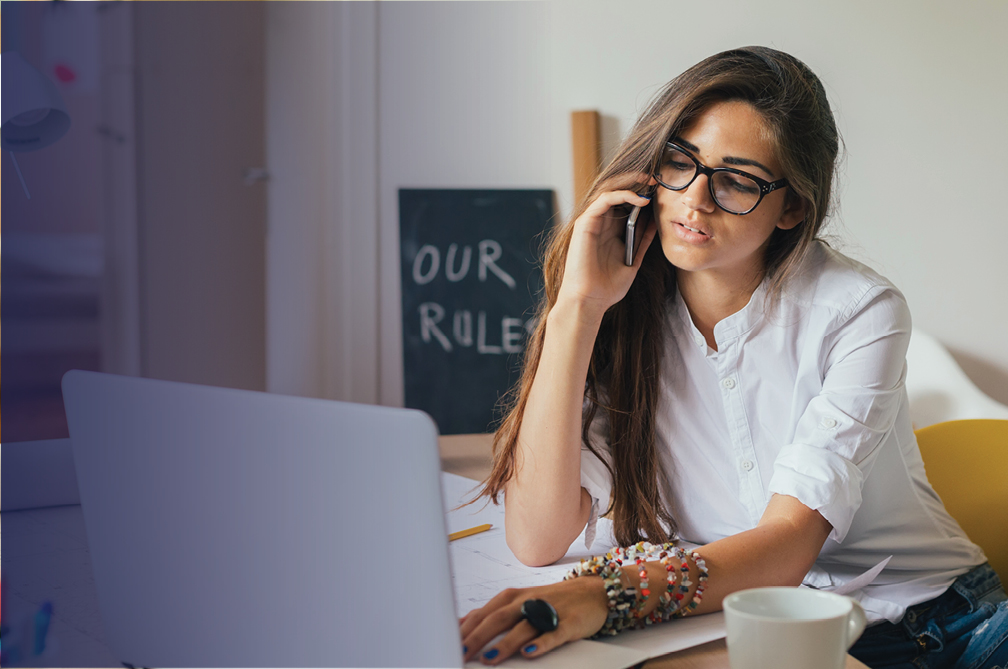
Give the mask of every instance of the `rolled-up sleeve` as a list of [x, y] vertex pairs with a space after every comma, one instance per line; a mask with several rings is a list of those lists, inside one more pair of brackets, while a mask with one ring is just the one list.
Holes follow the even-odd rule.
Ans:
[[768, 491], [794, 497], [810, 508], [817, 510], [833, 527], [830, 538], [842, 542], [862, 501], [861, 490], [881, 447], [892, 430], [901, 405], [905, 378], [905, 358], [911, 332], [911, 319], [905, 300], [896, 289], [886, 286], [875, 286], [837, 315], [836, 326], [823, 340], [824, 359], [822, 388], [800, 415], [792, 442], [784, 446], [775, 460]]
[[[581, 486], [591, 495], [592, 505], [589, 519], [584, 532], [586, 549], [590, 549], [595, 539], [598, 519], [602, 509], [608, 506], [612, 488], [612, 479], [605, 463], [582, 443], [581, 454]], [[592, 446], [607, 462], [612, 462], [606, 436], [608, 432], [607, 420], [604, 415], [604, 411], [600, 409], [596, 414], [589, 429], [588, 439]]]

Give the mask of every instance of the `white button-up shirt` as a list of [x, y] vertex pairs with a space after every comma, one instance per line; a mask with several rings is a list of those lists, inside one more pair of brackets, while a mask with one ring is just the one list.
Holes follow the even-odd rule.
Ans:
[[[745, 308], [719, 322], [714, 329], [717, 351], [707, 346], [678, 293], [667, 312], [667, 343], [657, 424], [657, 444], [671, 484], [664, 495], [679, 525], [680, 539], [703, 545], [756, 527], [773, 493], [790, 495], [819, 512], [834, 528], [804, 583], [813, 587], [840, 586], [891, 555], [892, 559], [873, 583], [851, 594], [862, 603], [871, 620], [899, 621], [908, 606], [937, 597], [959, 575], [986, 559], [948, 514], [927, 481], [910, 420], [904, 381], [911, 322], [905, 299], [884, 277], [822, 244], [817, 244], [799, 272], [789, 281], [775, 309], [766, 309], [764, 281]], [[612, 484], [607, 468], [587, 448], [582, 448], [582, 484], [593, 499], [593, 513], [584, 537], [590, 548], [598, 515], [609, 503]], [[590, 432], [592, 445], [608, 459], [605, 412], [600, 409]]]

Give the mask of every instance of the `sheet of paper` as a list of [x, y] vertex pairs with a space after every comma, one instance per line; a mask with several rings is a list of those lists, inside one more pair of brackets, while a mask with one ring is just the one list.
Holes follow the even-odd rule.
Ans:
[[629, 630], [602, 642], [611, 645], [626, 647], [645, 651], [650, 658], [686, 649], [726, 637], [726, 632], [723, 612], [702, 615], [675, 620], [641, 630]]
[[893, 556], [889, 556], [869, 570], [859, 576], [844, 584], [831, 588], [823, 588], [823, 590], [835, 593], [841, 595], [847, 595], [872, 583], [890, 561]]
[[563, 569], [554, 566], [538, 569], [530, 568], [520, 563], [507, 547], [504, 535], [504, 513], [501, 507], [481, 501], [462, 508], [455, 508], [463, 500], [471, 498], [475, 481], [447, 473], [442, 478], [446, 504], [446, 517], [449, 533], [488, 523], [494, 525], [490, 530], [451, 542], [449, 546], [458, 615], [463, 615], [483, 605], [499, 592], [507, 587], [527, 587], [554, 582], [563, 578]]
[[595, 543], [590, 551], [584, 547], [583, 535], [576, 540], [567, 555], [555, 564], [536, 568], [528, 567], [519, 562], [507, 546], [504, 534], [504, 512], [502, 507], [480, 501], [469, 506], [457, 508], [461, 501], [471, 498], [476, 482], [457, 475], [442, 473], [442, 482], [446, 504], [446, 516], [449, 533], [488, 523], [494, 525], [490, 530], [454, 541], [449, 544], [452, 564], [457, 610], [460, 616], [482, 606], [503, 589], [511, 587], [529, 587], [557, 582], [583, 558], [605, 552], [613, 547], [610, 521], [601, 519]]

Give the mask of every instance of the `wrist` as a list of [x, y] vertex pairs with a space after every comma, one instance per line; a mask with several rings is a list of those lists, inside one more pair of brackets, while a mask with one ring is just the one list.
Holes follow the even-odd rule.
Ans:
[[[646, 625], [688, 615], [699, 607], [706, 587], [708, 573], [704, 559], [695, 551], [687, 551], [670, 543], [655, 545], [648, 542], [640, 542], [627, 548], [616, 547], [610, 554], [619, 563], [626, 566], [633, 565], [630, 587], [636, 587], [641, 595], [647, 595], [647, 600], [638, 602], [638, 619], [644, 618]], [[665, 576], [663, 584], [652, 582], [653, 574], [648, 573], [649, 566]], [[646, 581], [649, 587], [644, 587]]]
[[597, 591], [597, 580], [602, 582], [607, 615], [601, 627], [590, 638], [597, 638], [614, 635], [635, 625], [633, 610], [636, 597], [634, 589], [627, 587], [625, 576], [620, 564], [610, 554], [604, 557], [600, 556], [584, 559], [570, 572], [564, 576], [564, 580], [579, 579], [591, 579], [591, 588]]
[[547, 326], [567, 328], [573, 326], [591, 334], [592, 340], [597, 333], [604, 315], [607, 308], [596, 301], [575, 296], [566, 296], [561, 294], [547, 315]]

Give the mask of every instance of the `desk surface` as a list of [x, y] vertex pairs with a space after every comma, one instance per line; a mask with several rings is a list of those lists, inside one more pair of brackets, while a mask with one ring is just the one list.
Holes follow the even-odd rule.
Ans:
[[439, 440], [442, 470], [448, 472], [476, 480], [483, 480], [489, 475], [492, 465], [492, 455], [491, 451], [493, 434], [473, 434], [471, 435], [442, 435]]
[[[6, 539], [3, 556], [9, 567], [30, 562], [36, 567], [36, 573], [55, 574], [56, 578], [39, 578], [22, 584], [18, 590], [4, 588], [4, 623], [33, 613], [44, 600], [59, 601], [50, 626], [49, 638], [57, 641], [44, 655], [16, 663], [25, 666], [74, 666], [115, 667], [120, 665], [105, 644], [100, 622], [94, 614], [96, 597], [82, 516], [79, 505], [20, 511], [9, 511], [2, 514], [2, 530]], [[490, 472], [492, 435], [459, 435], [441, 437], [442, 470], [479, 480]], [[720, 640], [651, 660], [644, 665], [649, 669], [727, 669], [729, 665], [724, 640]], [[848, 656], [846, 669], [867, 669], [859, 662]]]
[[[650, 660], [644, 664], [645, 669], [730, 669], [725, 641], [722, 639]], [[868, 667], [848, 654], [844, 669], [868, 669]]]

